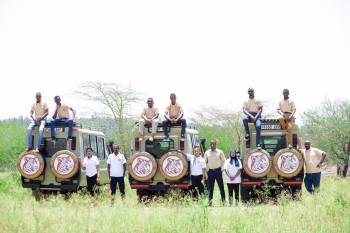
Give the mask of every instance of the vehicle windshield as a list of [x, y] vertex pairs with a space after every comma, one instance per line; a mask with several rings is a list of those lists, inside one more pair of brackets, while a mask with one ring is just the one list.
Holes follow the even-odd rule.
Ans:
[[286, 138], [283, 134], [282, 136], [272, 136], [262, 137], [261, 141], [262, 143], [262, 148], [268, 152], [272, 155], [274, 155], [281, 149], [286, 148]]
[[161, 139], [156, 139], [152, 142], [150, 141], [146, 141], [145, 146], [146, 153], [147, 152], [151, 154], [157, 158], [158, 158], [162, 157], [160, 156], [167, 152], [174, 149], [174, 140], [172, 139], [167, 140]]

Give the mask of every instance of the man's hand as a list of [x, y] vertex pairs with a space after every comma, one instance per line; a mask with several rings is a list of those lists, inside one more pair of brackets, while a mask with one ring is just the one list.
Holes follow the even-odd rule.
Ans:
[[234, 177], [230, 177], [230, 179], [232, 182], [235, 178]]
[[319, 162], [317, 166], [315, 167], [320, 168], [321, 168], [322, 164], [320, 163]]
[[96, 179], [97, 184], [101, 183], [100, 182], [100, 176], [98, 175]]
[[207, 173], [204, 173], [203, 175], [203, 179], [206, 180], [208, 179], [208, 177]]

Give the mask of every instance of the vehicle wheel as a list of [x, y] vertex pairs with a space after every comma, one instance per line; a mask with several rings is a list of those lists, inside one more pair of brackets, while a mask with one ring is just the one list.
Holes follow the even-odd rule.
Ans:
[[273, 162], [274, 167], [276, 172], [281, 176], [286, 178], [290, 178], [295, 176], [299, 174], [303, 168], [304, 162], [301, 154], [296, 150], [292, 148], [287, 148], [285, 149], [279, 150], [274, 157]]
[[167, 179], [170, 180], [175, 181], [180, 179], [186, 175], [188, 168], [188, 163], [186, 157], [182, 152], [178, 151], [170, 151], [162, 155], [162, 156], [159, 161], [161, 174]]
[[249, 202], [251, 197], [250, 196], [251, 188], [249, 187], [241, 186], [241, 200], [244, 204], [245, 203]]
[[79, 167], [79, 161], [76, 155], [70, 151], [66, 150], [62, 150], [57, 152], [52, 156], [50, 163], [52, 172], [57, 178], [66, 179], [73, 177], [78, 171]]
[[145, 152], [141, 152], [133, 155], [130, 159], [128, 163], [128, 171], [131, 176], [136, 180], [141, 181], [145, 181], [151, 179], [155, 174], [157, 170], [157, 164], [155, 158], [149, 153]]
[[45, 166], [44, 160], [41, 154], [37, 152], [31, 151], [25, 151], [23, 152], [22, 152], [17, 162], [17, 168], [21, 175], [26, 178], [30, 179], [34, 179], [38, 177], [43, 173], [44, 169], [44, 164]]
[[42, 197], [42, 193], [43, 194], [41, 190], [37, 188], [38, 189], [32, 189], [32, 194], [34, 197], [36, 201], [40, 201]]
[[271, 158], [268, 152], [262, 149], [254, 149], [249, 152], [245, 157], [244, 155], [243, 165], [244, 171], [250, 176], [256, 178], [260, 178], [265, 176], [269, 173], [272, 166], [272, 163]]

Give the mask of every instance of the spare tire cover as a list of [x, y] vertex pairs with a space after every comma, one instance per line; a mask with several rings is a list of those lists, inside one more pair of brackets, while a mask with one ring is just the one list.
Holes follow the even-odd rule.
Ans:
[[79, 161], [76, 155], [73, 153], [67, 150], [63, 150], [56, 152], [52, 157], [50, 162], [52, 174], [53, 173], [57, 178], [67, 179], [73, 177], [77, 172], [79, 168]]
[[243, 167], [245, 171], [248, 175], [252, 177], [259, 178], [266, 176], [269, 172], [271, 168], [272, 164], [271, 158], [268, 152], [262, 149], [254, 149], [249, 152], [245, 155], [243, 163]]
[[128, 170], [130, 175], [136, 180], [141, 181], [145, 181], [151, 179], [155, 174], [157, 170], [157, 164], [155, 158], [149, 153], [145, 152], [141, 152], [133, 155], [130, 159], [128, 163]]
[[44, 162], [43, 158], [40, 153], [32, 151], [25, 151], [23, 152], [22, 152], [17, 162], [17, 168], [21, 175], [26, 178], [31, 179], [37, 178], [37, 177], [41, 175], [44, 169]]
[[300, 173], [303, 167], [303, 158], [301, 154], [296, 150], [292, 148], [287, 148], [278, 151], [275, 156], [273, 162], [274, 167], [276, 171], [280, 176], [288, 178], [293, 177]]
[[170, 151], [166, 153], [160, 158], [159, 164], [160, 162], [160, 171], [161, 173], [166, 179], [171, 180], [178, 180], [182, 178], [182, 177], [186, 175], [188, 167], [188, 163], [186, 157], [182, 152], [178, 151]]

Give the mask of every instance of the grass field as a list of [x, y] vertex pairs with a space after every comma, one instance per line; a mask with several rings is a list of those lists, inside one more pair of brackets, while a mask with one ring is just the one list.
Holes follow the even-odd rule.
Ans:
[[[21, 188], [18, 175], [14, 172], [0, 175], [0, 232], [138, 232], [272, 232], [350, 232], [350, 178], [344, 179], [333, 177], [324, 177], [321, 186], [321, 192], [316, 195], [310, 195], [303, 190], [303, 195], [301, 201], [292, 201], [285, 197], [281, 197], [276, 204], [239, 205], [238, 207], [219, 207], [219, 197], [215, 196], [215, 207], [207, 207], [207, 199], [194, 202], [188, 197], [180, 200], [173, 198], [161, 199], [147, 205], [138, 202], [134, 191], [128, 188], [125, 202], [117, 199], [113, 207], [110, 206], [109, 193], [107, 189], [96, 199], [90, 197], [81, 193], [75, 193], [68, 199], [61, 195], [53, 195], [39, 202], [35, 201], [30, 190]], [[218, 195], [218, 188], [215, 193]]]

